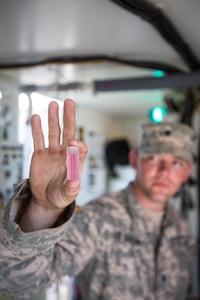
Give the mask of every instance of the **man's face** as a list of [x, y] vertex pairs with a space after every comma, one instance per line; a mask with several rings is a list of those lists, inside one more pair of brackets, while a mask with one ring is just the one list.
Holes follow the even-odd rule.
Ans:
[[191, 164], [185, 161], [170, 154], [157, 154], [149, 156], [141, 157], [136, 154], [134, 166], [136, 168], [137, 172], [135, 183], [138, 192], [138, 196], [142, 197], [150, 202], [158, 203], [165, 205], [170, 197], [172, 197], [180, 188], [183, 182], [187, 180], [190, 174], [191, 170]]

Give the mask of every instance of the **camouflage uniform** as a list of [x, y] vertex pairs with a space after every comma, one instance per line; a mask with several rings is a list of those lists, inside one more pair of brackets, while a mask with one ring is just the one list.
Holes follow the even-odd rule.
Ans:
[[186, 223], [172, 207], [168, 206], [161, 230], [163, 234], [157, 235], [153, 221], [147, 218], [134, 196], [132, 186], [128, 186], [125, 190], [105, 195], [102, 199], [91, 202], [80, 212], [74, 213], [70, 220], [55, 228], [26, 233], [21, 232], [19, 226], [13, 221], [16, 217], [17, 211], [20, 211], [20, 204], [30, 197], [27, 181], [19, 189], [18, 194], [14, 197], [11, 212], [7, 209], [1, 233], [0, 256], [0, 290], [15, 299], [26, 299], [43, 289], [50, 281], [54, 281], [66, 274], [77, 276], [81, 292], [84, 300], [177, 300], [186, 299], [187, 291], [190, 278], [189, 270], [191, 261], [194, 255], [195, 245], [193, 238], [189, 234], [189, 230]]

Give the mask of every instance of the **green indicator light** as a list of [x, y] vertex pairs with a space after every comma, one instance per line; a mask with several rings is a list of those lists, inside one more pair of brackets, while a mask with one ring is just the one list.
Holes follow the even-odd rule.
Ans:
[[165, 72], [160, 70], [154, 70], [153, 73], [154, 77], [158, 77], [157, 78], [165, 76]]
[[163, 122], [162, 121], [163, 119], [167, 113], [167, 112], [166, 108], [159, 106], [155, 106], [157, 107], [153, 107], [150, 111], [149, 114], [149, 118], [152, 122], [157, 123]]

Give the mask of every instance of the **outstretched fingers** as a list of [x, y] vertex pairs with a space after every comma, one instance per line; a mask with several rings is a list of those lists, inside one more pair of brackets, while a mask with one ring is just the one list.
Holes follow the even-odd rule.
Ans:
[[67, 147], [70, 139], [74, 139], [75, 138], [76, 130], [76, 113], [75, 109], [76, 109], [74, 101], [70, 99], [68, 99], [64, 101], [63, 120], [63, 136], [62, 138], [63, 142], [63, 146]]
[[32, 137], [33, 135], [34, 150], [37, 151], [43, 150], [45, 147], [44, 136], [42, 130], [41, 119], [39, 115], [35, 114], [34, 114], [31, 119]]
[[[30, 177], [31, 188], [35, 201], [39, 205], [52, 208], [63, 208], [70, 204], [77, 196], [80, 190], [81, 175], [83, 170], [84, 164], [87, 154], [87, 146], [81, 141], [75, 139], [76, 128], [75, 117], [75, 102], [69, 99], [64, 101], [63, 120], [63, 128], [62, 137], [61, 137], [61, 131], [59, 123], [58, 105], [56, 101], [52, 101], [49, 105], [48, 115], [49, 135], [49, 147], [45, 149], [45, 139], [42, 130], [40, 115], [33, 115], [31, 120], [32, 126], [32, 131], [34, 143], [34, 152], [38, 155], [33, 155], [31, 166]], [[67, 180], [67, 169], [65, 165], [66, 161], [66, 148], [69, 146], [77, 146], [79, 149], [79, 164], [80, 178], [75, 180]], [[62, 138], [62, 146], [60, 143], [60, 138]]]
[[61, 129], [60, 131], [59, 116], [59, 110], [58, 103], [55, 101], [51, 101], [53, 102], [50, 102], [48, 110], [48, 117], [49, 135], [49, 147], [58, 147], [60, 144], [60, 135]]

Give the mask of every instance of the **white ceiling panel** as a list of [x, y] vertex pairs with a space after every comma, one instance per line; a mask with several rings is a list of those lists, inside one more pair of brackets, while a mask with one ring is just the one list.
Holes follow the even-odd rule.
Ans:
[[[83, 63], [66, 63], [66, 59], [89, 56], [119, 57], [119, 58], [160, 63], [179, 68], [184, 71], [192, 71], [180, 53], [164, 38], [156, 27], [139, 16], [109, 0], [36, 0], [32, 1], [22, 0], [0, 0], [0, 73], [5, 75], [13, 76], [20, 86], [32, 85], [41, 87], [48, 85], [55, 88], [59, 84], [66, 84], [76, 82], [85, 83], [89, 87], [82, 90], [68, 90], [60, 92], [54, 92], [59, 98], [72, 93], [80, 99], [80, 105], [95, 106], [99, 109], [120, 113], [136, 112], [149, 109], [150, 102], [149, 98], [154, 99], [156, 104], [161, 101], [163, 91], [137, 91], [114, 92], [94, 94], [91, 86], [93, 81], [114, 78], [121, 78], [153, 76], [153, 70], [149, 68], [138, 68], [103, 60], [95, 61], [89, 60]], [[161, 14], [157, 13], [155, 20], [160, 21], [162, 13], [166, 15], [181, 35], [185, 44], [183, 50], [186, 54], [188, 46], [195, 58], [195, 71], [199, 71], [200, 49], [200, 22], [199, 18], [200, 6], [200, 0], [148, 0], [149, 3], [160, 9]], [[55, 58], [53, 63], [44, 63], [44, 60]], [[142, 0], [140, 9], [145, 8]], [[31, 67], [23, 67], [23, 64], [32, 65]], [[115, 99], [115, 105], [111, 105]], [[174, 44], [179, 41], [174, 40]]]

